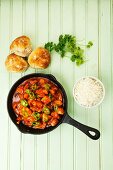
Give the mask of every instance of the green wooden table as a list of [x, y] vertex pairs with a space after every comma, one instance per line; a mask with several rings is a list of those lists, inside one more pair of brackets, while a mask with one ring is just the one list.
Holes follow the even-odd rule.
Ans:
[[[109, 170], [113, 169], [113, 106], [112, 102], [113, 98], [113, 59], [112, 61], [113, 53], [112, 51], [113, 47], [113, 12], [112, 8], [113, 4], [113, 0], [0, 0], [0, 77], [0, 170], [77, 170]], [[90, 139], [78, 130], [69, 125], [65, 124], [61, 125], [54, 131], [48, 134], [40, 136], [27, 135], [21, 134], [10, 120], [7, 111], [6, 102], [8, 93], [10, 88], [16, 80], [25, 75], [34, 72], [52, 73], [62, 84], [66, 90], [69, 102], [68, 112], [73, 118], [83, 123], [99, 129], [101, 133], [100, 140], [94, 141]], [[85, 51], [89, 61], [85, 64], [79, 67], [78, 67], [66, 58], [62, 59], [56, 54], [53, 55], [51, 64], [49, 68], [45, 70], [36, 70], [29, 68], [24, 74], [12, 74], [7, 72], [4, 65], [5, 59], [9, 52], [9, 46], [12, 40], [17, 37], [24, 34], [29, 36], [32, 40], [34, 48], [42, 45], [49, 40], [53, 41], [57, 41], [58, 37], [62, 33], [75, 34], [78, 39], [84, 42], [91, 40], [94, 42], [94, 46], [89, 50]], [[98, 77], [104, 83], [106, 91], [106, 96], [103, 104], [99, 107], [89, 110], [82, 108], [75, 103], [72, 94], [72, 89], [75, 81], [85, 75], [90, 75]]]

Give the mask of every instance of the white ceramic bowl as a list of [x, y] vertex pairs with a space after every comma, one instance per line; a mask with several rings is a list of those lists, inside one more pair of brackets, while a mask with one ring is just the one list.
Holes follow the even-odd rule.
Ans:
[[[92, 108], [100, 105], [104, 99], [105, 95], [105, 88], [103, 84], [98, 78], [91, 76], [85, 76], [87, 77], [83, 77], [76, 81], [76, 82], [73, 88], [73, 96], [76, 102], [76, 103], [85, 108]], [[79, 102], [76, 98], [75, 93], [75, 89], [78, 83], [79, 82], [84, 79], [86, 78], [90, 78], [95, 80], [99, 83], [102, 88], [103, 93], [102, 96], [102, 97], [98, 103], [94, 105], [90, 106], [86, 106], [80, 103]]]

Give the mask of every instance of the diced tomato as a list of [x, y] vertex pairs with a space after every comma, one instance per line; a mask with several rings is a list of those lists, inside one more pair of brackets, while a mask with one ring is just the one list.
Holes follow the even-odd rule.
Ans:
[[30, 107], [31, 110], [35, 112], [36, 111], [37, 112], [41, 112], [42, 110], [42, 108], [34, 107]]
[[31, 109], [30, 109], [26, 107], [25, 109], [28, 113], [28, 115], [31, 115], [32, 113]]
[[46, 94], [48, 94], [48, 91], [45, 89], [43, 89], [43, 93]]
[[56, 96], [57, 100], [63, 101], [62, 100], [62, 94], [59, 92]]
[[20, 110], [16, 108], [14, 110], [17, 115], [20, 115]]
[[19, 94], [18, 97], [19, 95], [20, 100], [23, 99], [23, 94]]
[[50, 100], [49, 96], [44, 96], [41, 101], [45, 104], [47, 104], [51, 102], [51, 98]]
[[58, 124], [58, 119], [52, 119], [51, 124], [51, 126], [54, 126]]
[[62, 101], [58, 100], [56, 100], [55, 99], [54, 104], [60, 106], [63, 104]]
[[38, 128], [39, 129], [44, 129], [46, 127], [46, 123], [45, 122], [39, 123], [41, 122], [38, 123], [34, 126], [32, 127], [36, 129]]
[[32, 106], [32, 107], [29, 108], [34, 112], [37, 111], [37, 108]]
[[58, 114], [63, 115], [64, 113], [64, 109], [62, 108], [58, 108], [57, 111]]
[[24, 99], [28, 99], [29, 97], [30, 96], [26, 93], [24, 93]]
[[30, 104], [31, 106], [41, 108], [43, 107], [43, 103], [41, 101], [33, 100], [32, 101]]
[[58, 89], [56, 86], [52, 86], [51, 90], [52, 88], [52, 90], [57, 91]]
[[38, 82], [36, 81], [38, 80], [30, 80], [30, 84], [32, 84], [32, 85]]
[[37, 106], [37, 101], [36, 100], [32, 100], [32, 103], [31, 103], [33, 106]]
[[52, 111], [51, 116], [57, 119], [60, 119], [60, 117], [57, 112], [53, 112]]
[[52, 117], [51, 115], [48, 115], [48, 116], [49, 121]]
[[36, 121], [35, 117], [31, 116], [30, 116], [25, 119], [24, 120], [25, 125], [30, 126], [32, 126], [33, 122]]
[[55, 93], [55, 91], [51, 89], [50, 88], [50, 92], [53, 96]]
[[38, 108], [42, 108], [43, 107], [43, 103], [40, 101], [41, 102], [37, 101], [36, 104]]
[[19, 86], [16, 91], [18, 93], [23, 94], [24, 90], [23, 86]]
[[19, 110], [23, 108], [23, 107], [20, 103], [17, 105], [17, 109], [19, 109]]
[[32, 106], [33, 99], [29, 99], [28, 102], [29, 105]]
[[45, 95], [45, 93], [44, 93], [42, 88], [41, 88], [37, 90], [36, 91], [36, 95], [37, 93], [39, 97], [44, 97]]
[[44, 79], [40, 79], [39, 81], [40, 85], [42, 85], [46, 82], [45, 81]]
[[17, 124], [21, 123], [19, 122], [22, 121], [22, 118], [23, 117], [19, 116], [17, 118]]
[[12, 107], [13, 105], [13, 109], [16, 109], [17, 107], [18, 102], [17, 104], [17, 102], [13, 102]]
[[29, 83], [26, 83], [24, 87], [24, 92], [27, 88], [28, 90], [29, 84]]
[[44, 129], [46, 126], [46, 122], [42, 122], [39, 127], [39, 129]]

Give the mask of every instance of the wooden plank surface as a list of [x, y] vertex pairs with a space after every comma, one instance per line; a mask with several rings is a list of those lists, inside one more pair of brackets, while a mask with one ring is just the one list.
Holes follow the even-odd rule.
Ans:
[[[1, 54], [0, 65], [0, 138], [0, 170], [14, 170], [15, 168], [18, 170], [84, 170], [109, 170], [113, 169], [113, 109], [112, 105], [113, 95], [113, 36], [113, 0], [31, 0], [0, 0], [0, 50]], [[66, 90], [69, 102], [68, 109], [69, 115], [75, 119], [83, 123], [99, 129], [101, 133], [101, 138], [97, 141], [93, 141], [87, 137], [77, 129], [67, 124], [63, 124], [51, 133], [40, 136], [29, 135], [21, 134], [17, 129], [8, 116], [6, 103], [9, 90], [15, 81], [24, 75], [34, 72], [51, 73], [60, 81]], [[88, 60], [83, 66], [78, 67], [67, 58], [61, 59], [57, 53], [53, 54], [51, 64], [46, 70], [42, 70], [29, 68], [25, 73], [21, 74], [8, 73], [5, 68], [4, 64], [6, 57], [9, 53], [9, 46], [12, 40], [17, 37], [24, 34], [30, 36], [31, 38], [34, 49], [38, 46], [43, 46], [46, 41], [57, 41], [59, 34], [74, 34], [81, 42], [86, 43], [91, 39], [95, 45], [89, 50], [84, 50]], [[86, 75], [90, 75], [98, 77], [104, 83], [106, 91], [105, 99], [102, 105], [93, 109], [86, 109], [82, 108], [75, 103], [72, 94], [72, 88], [77, 79], [78, 79]]]

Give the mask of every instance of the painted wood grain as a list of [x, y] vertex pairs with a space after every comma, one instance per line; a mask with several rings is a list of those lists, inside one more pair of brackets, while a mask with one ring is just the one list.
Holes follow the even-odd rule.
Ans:
[[[110, 0], [107, 1], [103, 0], [104, 1], [100, 1], [100, 11], [99, 15], [100, 19], [100, 58], [100, 75], [105, 85], [106, 93], [106, 97], [104, 102], [102, 106], [101, 113], [100, 121], [101, 133], [101, 141], [100, 145], [101, 149], [100, 152], [101, 164], [101, 168], [105, 170], [106, 168], [111, 169], [112, 166], [113, 168], [112, 161], [113, 157], [112, 150], [112, 134], [113, 136], [112, 127], [112, 123], [113, 125], [112, 118], [112, 113], [113, 113], [111, 96], [113, 88], [112, 89], [111, 78], [112, 78], [111, 71], [112, 67], [111, 63], [112, 59], [111, 52], [111, 47], [110, 43], [111, 43], [110, 39], [111, 35], [110, 36], [111, 31], [110, 22], [110, 15], [111, 11], [110, 6]], [[109, 154], [109, 159], [108, 156], [108, 152]]]
[[[49, 161], [48, 159], [49, 166], [49, 170], [59, 169], [60, 170], [61, 168], [61, 127], [58, 127], [56, 130], [50, 133], [49, 144], [50, 145], [49, 148], [50, 149], [49, 154]], [[61, 5], [60, 1], [49, 1], [49, 33], [49, 40], [51, 41], [55, 41], [57, 42], [59, 34], [60, 34], [61, 28], [61, 16], [60, 18], [61, 10]], [[60, 78], [61, 68], [60, 57], [55, 53], [56, 54], [52, 55], [52, 59], [50, 69], [51, 74], [53, 74], [58, 80], [58, 81], [62, 80]]]
[[[0, 156], [1, 154], [0, 159], [2, 169], [8, 169], [9, 163], [10, 165], [9, 155], [10, 141], [8, 144], [9, 135], [9, 131], [8, 127], [9, 123], [9, 118], [7, 112], [6, 104], [7, 96], [9, 89], [9, 77], [6, 70], [5, 69], [4, 65], [5, 57], [3, 56], [7, 56], [8, 49], [9, 43], [9, 32], [10, 14], [10, 2], [8, 2], [0, 1], [0, 35], [2, 43], [0, 43], [1, 55], [2, 56], [0, 62], [1, 60], [0, 75], [0, 95], [1, 96], [0, 99], [1, 102], [0, 107], [1, 112], [0, 117]], [[7, 18], [7, 23], [6, 21], [4, 18]], [[7, 11], [5, 10], [7, 7]], [[4, 43], [4, 47], [3, 45]]]
[[[17, 169], [19, 170], [21, 166], [20, 162], [21, 160], [21, 153], [20, 149], [21, 143], [21, 135], [22, 134], [18, 133], [17, 127], [16, 129], [15, 126], [10, 120], [9, 125], [9, 134], [10, 134], [7, 142], [10, 143], [9, 152], [9, 162], [8, 169], [10, 169], [14, 170], [15, 168], [15, 163], [14, 163], [15, 161], [17, 165]], [[23, 9], [22, 6], [22, 1], [20, 0], [18, 3], [18, 7], [15, 1], [10, 1], [10, 15], [9, 20], [10, 18], [9, 29], [9, 37], [10, 43], [17, 37], [21, 35], [22, 35], [22, 23], [23, 25], [22, 18]], [[10, 79], [9, 80], [10, 88], [21, 76], [21, 74], [15, 74], [17, 75], [10, 73], [12, 74], [9, 74]], [[8, 48], [8, 54], [9, 52], [9, 46]], [[5, 55], [4, 58], [6, 57]], [[16, 150], [16, 155], [15, 153]], [[18, 14], [17, 12], [18, 10]]]
[[[70, 159], [70, 158], [73, 154], [73, 127], [69, 125], [65, 124], [63, 124], [61, 128], [61, 163], [61, 170], [68, 169], [73, 169], [73, 159]], [[72, 87], [73, 79], [72, 81], [73, 72], [73, 68], [72, 64], [68, 58], [64, 58], [63, 62], [62, 60], [61, 63], [61, 82], [63, 85], [66, 91], [69, 102], [68, 107], [68, 111], [71, 116], [73, 115], [73, 102], [71, 97], [72, 95]], [[73, 28], [72, 16], [73, 8], [73, 0], [67, 1], [62, 0], [61, 3], [61, 33], [64, 34], [72, 34]], [[67, 9], [68, 6], [68, 11]], [[67, 19], [68, 16], [68, 21]], [[68, 64], [68, 69], [67, 67]]]
[[[86, 19], [86, 41], [89, 41], [91, 38], [94, 43], [94, 45], [92, 49], [91, 50], [87, 50], [86, 53], [88, 57], [89, 61], [87, 63], [86, 69], [87, 75], [90, 75], [98, 77], [98, 71], [99, 73], [98, 66], [99, 68], [98, 61], [98, 40], [99, 42], [98, 35], [98, 1], [89, 0], [87, 1], [86, 12], [87, 10]], [[94, 170], [95, 169], [99, 169], [99, 140], [95, 142], [89, 139], [87, 139], [87, 168], [90, 169]], [[92, 109], [88, 111], [87, 112], [87, 124], [96, 128], [99, 129], [99, 107]], [[90, 59], [91, 57], [91, 61]], [[93, 159], [94, 158], [96, 159]]]

